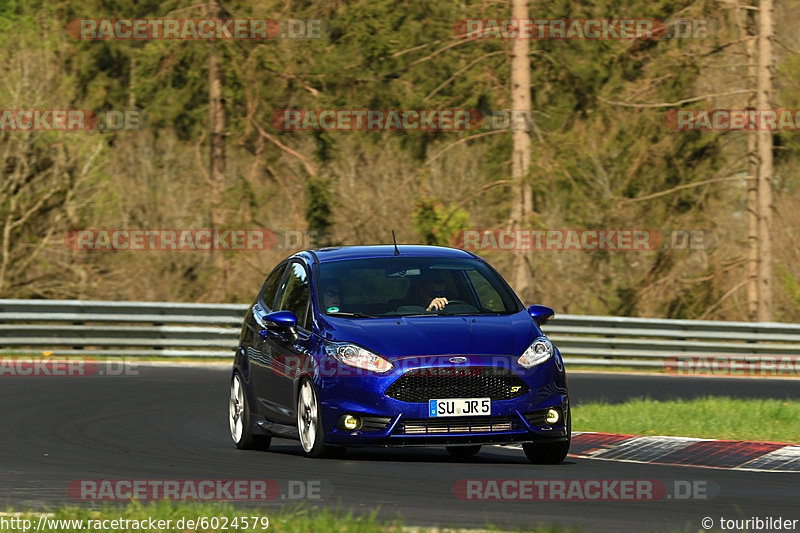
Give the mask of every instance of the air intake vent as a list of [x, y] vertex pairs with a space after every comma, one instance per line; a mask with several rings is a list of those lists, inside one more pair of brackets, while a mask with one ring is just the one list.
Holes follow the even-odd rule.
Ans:
[[414, 369], [404, 374], [387, 389], [386, 395], [404, 402], [427, 402], [432, 399], [455, 398], [490, 398], [494, 400], [505, 400], [519, 397], [527, 393], [529, 389], [522, 379], [507, 369], [495, 367], [447, 367]]
[[397, 433], [409, 435], [416, 434], [430, 434], [473, 433], [485, 433], [504, 432], [512, 430], [512, 422], [510, 417], [453, 417], [451, 418], [409, 419], [398, 424]]

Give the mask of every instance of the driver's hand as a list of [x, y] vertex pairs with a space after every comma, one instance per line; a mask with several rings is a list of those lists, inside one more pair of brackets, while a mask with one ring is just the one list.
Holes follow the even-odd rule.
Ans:
[[431, 301], [430, 305], [425, 309], [428, 311], [435, 311], [433, 310], [439, 311], [443, 309], [448, 303], [447, 299], [443, 297], [437, 297]]

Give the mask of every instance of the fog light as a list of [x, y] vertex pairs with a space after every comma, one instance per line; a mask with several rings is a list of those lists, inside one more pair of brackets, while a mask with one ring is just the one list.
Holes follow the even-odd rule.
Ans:
[[350, 415], [344, 415], [342, 423], [345, 429], [349, 430], [353, 430], [357, 429], [361, 425], [360, 421], [357, 417]]
[[552, 425], [557, 423], [560, 419], [560, 413], [555, 409], [551, 408], [546, 412], [545, 420], [548, 424]]

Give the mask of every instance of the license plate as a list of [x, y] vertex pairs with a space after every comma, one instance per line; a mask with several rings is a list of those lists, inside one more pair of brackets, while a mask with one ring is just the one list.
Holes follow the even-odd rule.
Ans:
[[490, 398], [450, 398], [448, 399], [433, 399], [429, 400], [429, 417], [456, 416], [470, 416], [491, 415], [491, 402]]

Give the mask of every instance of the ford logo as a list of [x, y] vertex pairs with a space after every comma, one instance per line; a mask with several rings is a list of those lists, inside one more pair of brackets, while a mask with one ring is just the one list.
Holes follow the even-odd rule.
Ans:
[[452, 363], [463, 363], [467, 361], [467, 359], [466, 357], [462, 357], [458, 356], [460, 357], [453, 357], [448, 360]]

